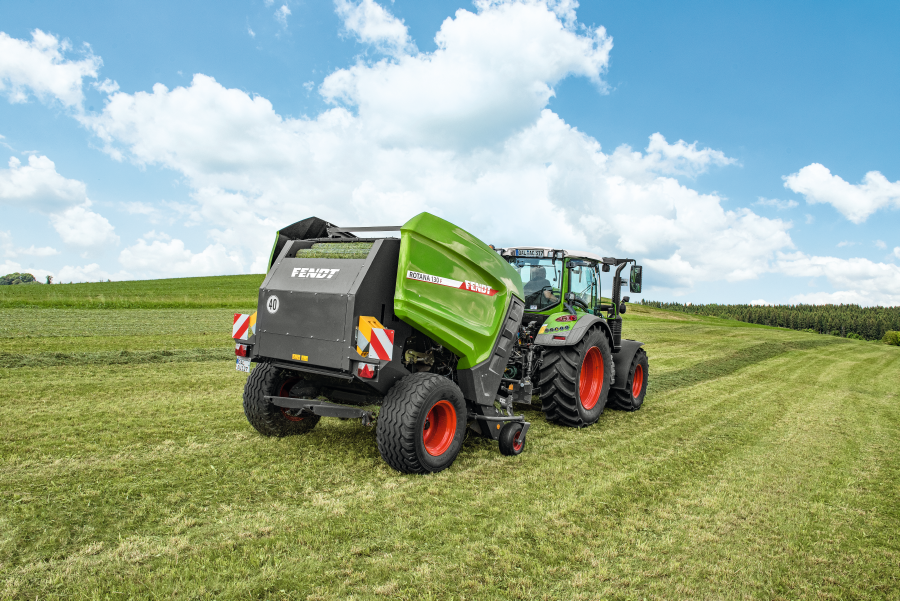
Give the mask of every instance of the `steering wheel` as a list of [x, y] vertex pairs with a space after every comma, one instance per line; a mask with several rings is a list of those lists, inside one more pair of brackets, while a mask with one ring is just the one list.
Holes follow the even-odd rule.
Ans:
[[571, 299], [568, 301], [579, 306], [585, 310], [586, 312], [590, 312], [590, 309], [587, 303], [586, 303], [581, 299], [576, 296]]

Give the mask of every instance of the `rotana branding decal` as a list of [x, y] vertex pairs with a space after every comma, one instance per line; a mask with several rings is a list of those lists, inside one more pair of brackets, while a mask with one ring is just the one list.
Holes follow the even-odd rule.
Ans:
[[292, 269], [291, 277], [308, 278], [316, 278], [320, 279], [325, 278], [330, 279], [341, 270], [339, 269], [323, 268], [298, 268], [300, 267]]
[[498, 291], [485, 284], [469, 281], [460, 281], [415, 271], [408, 269], [407, 278], [427, 283], [435, 284], [468, 291], [490, 296], [496, 295]]

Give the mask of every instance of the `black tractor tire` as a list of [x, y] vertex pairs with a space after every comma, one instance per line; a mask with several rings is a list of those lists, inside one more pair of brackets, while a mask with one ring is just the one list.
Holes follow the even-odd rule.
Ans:
[[280, 437], [306, 433], [313, 429], [321, 417], [278, 407], [263, 397], [270, 396], [291, 396], [297, 398], [314, 398], [319, 394], [314, 385], [309, 384], [292, 372], [278, 368], [266, 362], [260, 362], [251, 372], [246, 382], [243, 397], [243, 408], [249, 423], [264, 436]]
[[625, 385], [625, 389], [611, 389], [609, 403], [609, 408], [626, 411], [635, 411], [641, 408], [647, 390], [649, 379], [648, 359], [644, 349], [638, 349], [631, 363]]
[[547, 420], [553, 423], [568, 427], [585, 427], [595, 423], [603, 412], [614, 377], [614, 366], [609, 341], [600, 329], [595, 328], [587, 332], [579, 342], [571, 346], [545, 348], [541, 365], [539, 384], [543, 411]]
[[503, 426], [499, 436], [499, 449], [502, 455], [509, 456], [513, 456], [518, 455], [523, 452], [525, 445], [525, 438], [521, 436], [524, 426], [521, 422], [510, 422]]
[[461, 390], [454, 382], [444, 377], [425, 372], [418, 372], [404, 377], [392, 387], [384, 398], [376, 423], [376, 436], [378, 448], [384, 461], [399, 472], [424, 474], [442, 471], [451, 465], [461, 449], [465, 435], [467, 419], [466, 403]]

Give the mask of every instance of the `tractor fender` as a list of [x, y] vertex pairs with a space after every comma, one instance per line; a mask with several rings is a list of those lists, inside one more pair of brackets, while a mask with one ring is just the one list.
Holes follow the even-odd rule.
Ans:
[[[554, 336], [559, 336], [562, 332], [545, 331], [544, 333], [539, 333], [535, 338], [535, 344], [547, 347], [566, 346], [570, 346], [578, 343], [590, 328], [595, 327], [599, 327], [607, 337], [612, 349], [612, 333], [606, 321], [603, 319], [591, 314], [582, 314], [580, 318], [568, 332], [564, 340], [557, 340]], [[545, 326], [551, 325], [551, 320], [549, 319], [545, 322]]]
[[624, 339], [621, 342], [621, 346], [619, 351], [613, 353], [613, 360], [615, 368], [615, 380], [611, 388], [620, 389], [625, 389], [630, 367], [636, 353], [644, 343], [632, 340]]

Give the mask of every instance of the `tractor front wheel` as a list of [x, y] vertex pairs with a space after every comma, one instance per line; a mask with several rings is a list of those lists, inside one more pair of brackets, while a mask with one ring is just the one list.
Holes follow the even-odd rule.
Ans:
[[614, 367], [609, 341], [600, 329], [589, 330], [576, 345], [561, 347], [550, 347], [545, 350], [540, 372], [540, 393], [543, 410], [548, 421], [567, 427], [584, 427], [595, 423], [604, 410], [614, 376]]
[[270, 363], [259, 363], [251, 372], [246, 382], [243, 397], [243, 405], [246, 417], [251, 425], [263, 435], [278, 437], [305, 433], [313, 429], [321, 417], [277, 407], [264, 397], [269, 396], [277, 396], [301, 398], [315, 398], [318, 394], [318, 390], [289, 371], [277, 368]]
[[429, 473], [442, 471], [451, 465], [461, 449], [466, 429], [466, 405], [461, 391], [457, 385], [449, 379], [426, 372], [419, 372], [407, 376], [395, 384], [384, 398], [376, 426], [376, 436], [378, 448], [385, 462], [398, 471], [406, 473]]

